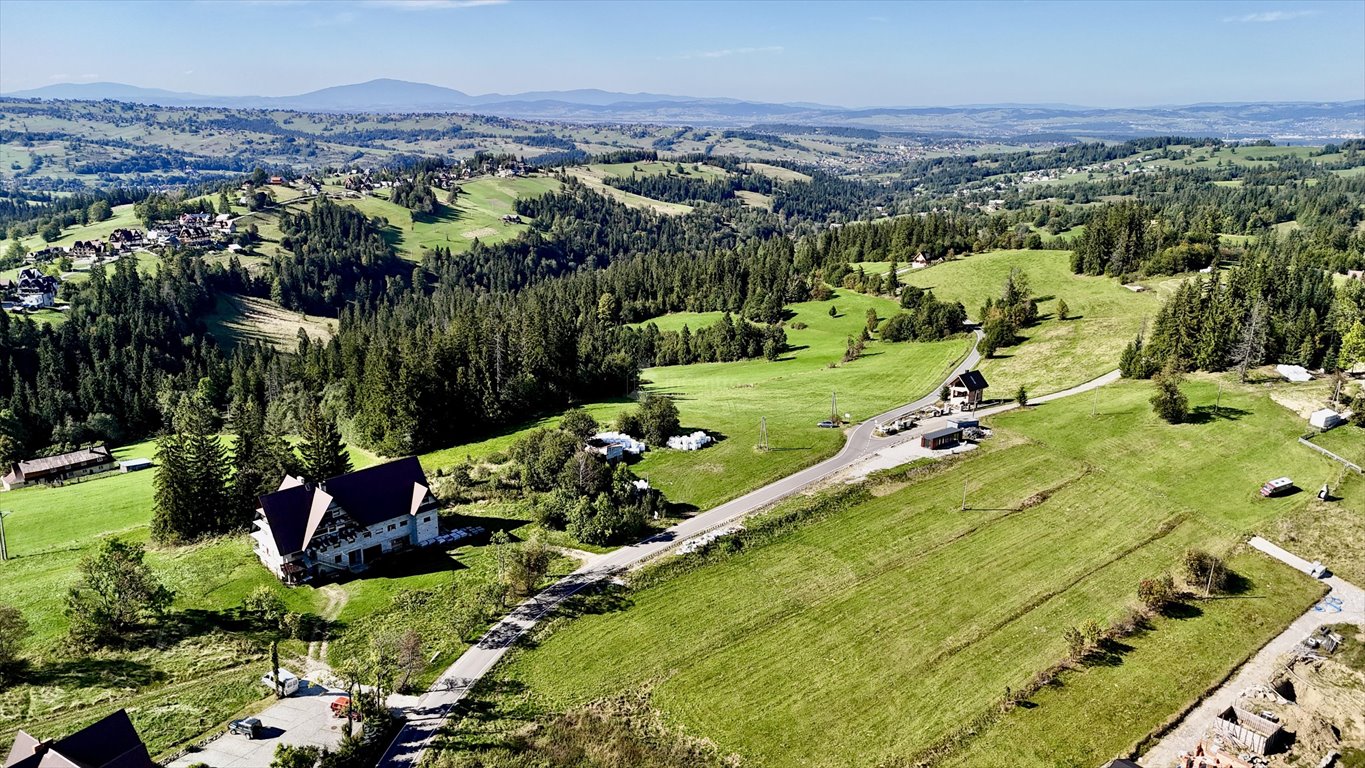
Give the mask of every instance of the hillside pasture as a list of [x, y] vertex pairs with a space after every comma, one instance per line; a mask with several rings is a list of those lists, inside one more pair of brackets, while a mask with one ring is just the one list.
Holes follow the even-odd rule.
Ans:
[[[770, 542], [627, 594], [622, 608], [559, 622], [500, 672], [505, 685], [526, 686], [520, 700], [557, 712], [592, 699], [649, 687], [653, 705], [690, 734], [713, 739], [722, 751], [771, 768], [895, 763], [945, 740], [964, 748], [973, 742], [952, 736], [961, 724], [996, 711], [1007, 687], [1016, 690], [1067, 654], [1062, 631], [1089, 619], [1112, 622], [1125, 612], [1139, 579], [1173, 569], [1188, 546], [1226, 551], [1248, 531], [1306, 503], [1305, 495], [1263, 501], [1255, 491], [1265, 475], [1332, 472], [1323, 459], [1292, 442], [1297, 425], [1292, 417], [1253, 389], [1229, 388], [1222, 396], [1229, 417], [1171, 427], [1151, 414], [1146, 383], [1125, 382], [1105, 388], [1094, 418], [1084, 397], [996, 417], [997, 437], [951, 467], [881, 487], [845, 509], [815, 519]], [[1157, 697], [1136, 696], [1104, 720], [1103, 734], [1070, 748], [1077, 764], [1097, 764], [1162, 721], [1174, 703], [1190, 702], [1317, 597], [1318, 585], [1254, 554], [1232, 561], [1248, 584], [1237, 600], [1194, 605], [1178, 619], [1158, 622], [1128, 663], [1123, 649], [1111, 671], [1067, 682], [1093, 702], [1115, 689], [1142, 690], [1154, 665], [1175, 689]], [[1044, 744], [1002, 742], [1004, 752], [970, 765], [1013, 764], [1010, 756], [1064, 740], [1095, 716], [1083, 706], [1046, 705], [1051, 729]], [[1210, 379], [1186, 386], [1196, 408], [1211, 405], [1218, 389]], [[1218, 632], [1219, 643], [1191, 641]], [[959, 509], [966, 482], [967, 510]]]
[[312, 339], [325, 342], [334, 333], [337, 323], [335, 319], [289, 311], [268, 299], [241, 295], [223, 294], [218, 297], [215, 313], [205, 318], [210, 332], [221, 347], [230, 348], [244, 342], [263, 342], [283, 351], [291, 351], [297, 348], [299, 331], [303, 331]]
[[[995, 357], [982, 362], [981, 368], [990, 383], [992, 396], [1009, 397], [1022, 385], [1034, 396], [1067, 388], [1116, 370], [1121, 349], [1136, 335], [1144, 320], [1155, 316], [1165, 294], [1179, 284], [1177, 279], [1151, 283], [1149, 292], [1133, 293], [1111, 278], [1077, 275], [1071, 272], [1069, 250], [1011, 250], [977, 254], [903, 274], [902, 283], [932, 290], [938, 299], [961, 302], [974, 319], [988, 297], [998, 297], [1011, 268], [1017, 267], [1027, 274], [1033, 295], [1038, 299], [1040, 322], [1021, 331], [1022, 342], [999, 351]], [[1070, 319], [1060, 320], [1054, 316], [1058, 298], [1067, 303]]]
[[111, 217], [103, 221], [82, 225], [77, 225], [63, 230], [61, 237], [47, 244], [39, 235], [30, 235], [21, 241], [30, 252], [47, 247], [68, 247], [77, 241], [106, 238], [113, 230], [123, 228], [143, 228], [142, 222], [135, 216], [133, 204], [114, 206], [111, 210]]
[[483, 178], [461, 183], [461, 193], [452, 204], [447, 202], [447, 191], [433, 188], [438, 210], [431, 214], [417, 213], [388, 201], [386, 190], [380, 190], [380, 196], [366, 195], [358, 199], [344, 199], [337, 202], [355, 208], [368, 216], [384, 218], [388, 223], [382, 231], [401, 256], [418, 262], [426, 251], [442, 248], [458, 253], [469, 249], [476, 240], [485, 244], [496, 244], [513, 239], [530, 228], [528, 223], [503, 222], [501, 216], [515, 214], [515, 201], [521, 197], [532, 197], [559, 189], [559, 181], [548, 177], [536, 176], [517, 178]]
[[770, 177], [777, 181], [792, 182], [809, 182], [812, 178], [807, 174], [783, 167], [759, 162], [749, 162], [744, 165], [747, 169]]
[[[664, 202], [622, 190], [605, 183], [604, 178], [618, 174], [605, 170], [614, 166], [573, 166], [565, 170], [591, 189], [630, 207], [649, 210], [666, 215], [682, 215], [692, 211], [693, 207], [685, 204]], [[628, 169], [630, 164], [624, 164]]]

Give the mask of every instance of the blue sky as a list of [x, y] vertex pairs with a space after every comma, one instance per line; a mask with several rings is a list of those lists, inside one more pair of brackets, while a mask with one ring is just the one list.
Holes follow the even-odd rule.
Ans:
[[958, 2], [585, 2], [442, 0], [127, 2], [0, 1], [0, 93], [62, 82], [106, 81], [220, 95], [284, 95], [381, 77], [429, 82], [475, 93], [592, 88], [844, 105], [939, 105], [1014, 102], [1125, 106], [1216, 101], [1365, 99], [1365, 2]]

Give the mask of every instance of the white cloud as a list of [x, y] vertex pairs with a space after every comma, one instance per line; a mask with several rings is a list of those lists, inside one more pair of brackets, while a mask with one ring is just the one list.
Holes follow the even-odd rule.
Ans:
[[722, 58], [739, 55], [767, 54], [783, 53], [784, 46], [764, 46], [762, 47], [744, 47], [714, 50], [686, 54], [680, 57], [686, 59], [697, 59], [702, 58], [707, 59]]
[[65, 73], [57, 73], [49, 76], [49, 80], [54, 81], [60, 81], [72, 79], [70, 75]]
[[409, 11], [417, 11], [455, 9], [504, 4], [510, 0], [367, 0], [366, 5]]
[[1224, 22], [1247, 23], [1270, 23], [1284, 21], [1315, 15], [1317, 11], [1309, 10], [1283, 11], [1282, 10], [1252, 13], [1238, 16], [1224, 18]]

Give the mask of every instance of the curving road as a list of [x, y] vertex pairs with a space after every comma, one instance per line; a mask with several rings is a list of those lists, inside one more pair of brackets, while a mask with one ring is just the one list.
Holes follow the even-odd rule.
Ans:
[[[844, 448], [833, 457], [682, 522], [633, 545], [622, 547], [587, 564], [523, 603], [487, 631], [479, 641], [456, 660], [406, 714], [408, 720], [377, 765], [381, 768], [410, 768], [420, 764], [432, 738], [441, 730], [453, 708], [476, 682], [489, 672], [520, 638], [562, 602], [578, 592], [663, 553], [693, 537], [728, 524], [836, 474], [876, 451], [917, 437], [925, 431], [947, 424], [947, 418], [930, 419], [892, 440], [874, 439], [875, 424], [932, 404], [938, 401], [938, 387], [930, 394], [866, 420], [849, 430]], [[1041, 403], [1090, 391], [1119, 379], [1118, 370], [1081, 385], [1032, 399], [1031, 403]], [[944, 382], [950, 381], [980, 363], [978, 348], [982, 335], [978, 330], [973, 347]], [[979, 410], [977, 416], [988, 416], [1018, 407], [1014, 402]]]

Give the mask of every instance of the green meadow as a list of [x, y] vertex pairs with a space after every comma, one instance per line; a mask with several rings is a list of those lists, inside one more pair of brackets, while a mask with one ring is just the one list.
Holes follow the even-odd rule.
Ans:
[[[1223, 392], [1223, 417], [1209, 415], [1218, 384], [1203, 377], [1186, 385], [1197, 415], [1194, 423], [1169, 426], [1150, 413], [1148, 383], [1124, 382], [1103, 388], [1094, 417], [1088, 397], [1064, 400], [995, 417], [996, 437], [950, 466], [880, 481], [853, 503], [759, 545], [624, 595], [621, 607], [558, 622], [500, 671], [500, 689], [521, 691], [517, 706], [557, 712], [600, 697], [645, 689], [668, 721], [753, 765], [776, 767], [895, 763], [946, 743], [955, 765], [1045, 765], [1040, 755], [1065, 754], [1072, 764], [1097, 764], [1132, 744], [1240, 662], [1317, 598], [1319, 585], [1253, 553], [1231, 561], [1245, 583], [1234, 599], [1196, 601], [1120, 647], [1113, 667], [1086, 667], [1033, 698], [1034, 710], [1012, 714], [974, 736], [957, 733], [958, 725], [999, 711], [999, 700], [1066, 656], [1062, 630], [1088, 620], [1113, 621], [1127, 611], [1139, 579], [1175, 569], [1180, 554], [1192, 545], [1227, 552], [1246, 534], [1307, 504], [1306, 494], [1265, 501], [1256, 492], [1264, 478], [1280, 474], [1315, 475], [1337, 471], [1318, 455], [1294, 443], [1298, 420], [1251, 387]], [[1105, 713], [1093, 710], [1115, 690], [1135, 692]], [[1136, 695], [1155, 679], [1171, 683], [1158, 695]], [[1094, 733], [1072, 738], [1094, 721]], [[1220, 643], [1196, 642], [1214, 633]]]
[[[1115, 370], [1123, 347], [1134, 337], [1144, 322], [1155, 315], [1166, 293], [1178, 285], [1178, 278], [1149, 283], [1149, 291], [1135, 294], [1111, 278], [1076, 275], [1070, 271], [1070, 251], [1053, 250], [1009, 250], [976, 254], [902, 275], [903, 283], [933, 290], [938, 299], [962, 302], [974, 319], [988, 297], [998, 297], [1008, 273], [1017, 266], [1028, 276], [1032, 294], [1038, 299], [1040, 322], [1021, 331], [1022, 343], [1000, 350], [994, 358], [983, 361], [981, 368], [990, 383], [992, 396], [1011, 397], [1021, 385], [1034, 396], [1064, 389]], [[1068, 304], [1068, 320], [1059, 320], [1055, 314], [1059, 298]]]

